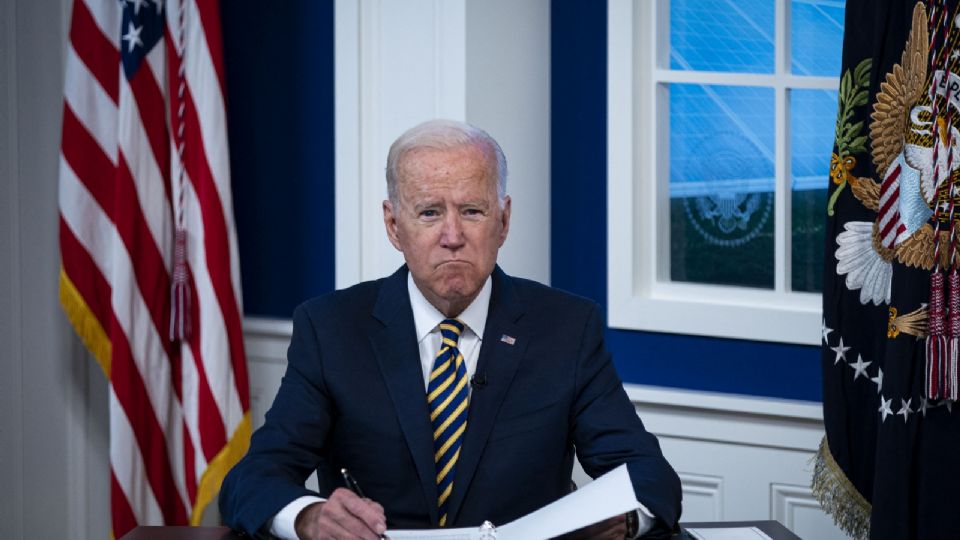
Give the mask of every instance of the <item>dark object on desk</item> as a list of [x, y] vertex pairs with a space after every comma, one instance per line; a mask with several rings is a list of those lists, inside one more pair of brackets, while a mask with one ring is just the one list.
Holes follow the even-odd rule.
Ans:
[[800, 540], [802, 539], [776, 520], [766, 520], [763, 521], [700, 522], [682, 523], [680, 525], [682, 530], [681, 535], [674, 537], [679, 540], [686, 540], [694, 537], [687, 534], [687, 529], [709, 528], [755, 527], [769, 536], [774, 540]]
[[232, 531], [227, 527], [199, 527], [177, 526], [138, 526], [120, 539], [123, 540], [242, 540], [247, 538]]

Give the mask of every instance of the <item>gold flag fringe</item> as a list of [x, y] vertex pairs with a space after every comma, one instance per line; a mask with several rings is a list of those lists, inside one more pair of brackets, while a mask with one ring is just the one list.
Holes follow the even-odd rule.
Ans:
[[197, 497], [190, 520], [191, 525], [200, 525], [205, 509], [218, 493], [225, 476], [229, 471], [246, 453], [249, 446], [252, 429], [251, 413], [247, 411], [236, 429], [227, 445], [211, 460], [201, 478], [197, 493]]
[[812, 491], [824, 511], [831, 516], [837, 525], [854, 539], [868, 539], [870, 534], [870, 523], [871, 505], [850, 482], [831, 454], [825, 435], [814, 459], [814, 473], [812, 483]]
[[62, 307], [68, 318], [81, 340], [97, 361], [108, 380], [110, 377], [112, 346], [110, 340], [100, 322], [92, 312], [84, 299], [61, 266], [59, 281], [59, 296]]

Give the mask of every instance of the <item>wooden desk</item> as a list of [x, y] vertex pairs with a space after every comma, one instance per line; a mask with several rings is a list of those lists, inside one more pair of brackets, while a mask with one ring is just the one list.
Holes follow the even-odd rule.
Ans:
[[[226, 527], [138, 527], [120, 539], [123, 540], [240, 540], [246, 538], [236, 534]], [[681, 523], [682, 528], [711, 528], [734, 527], [756, 527], [775, 540], [801, 540], [779, 522], [770, 520], [770, 521], [711, 522]]]

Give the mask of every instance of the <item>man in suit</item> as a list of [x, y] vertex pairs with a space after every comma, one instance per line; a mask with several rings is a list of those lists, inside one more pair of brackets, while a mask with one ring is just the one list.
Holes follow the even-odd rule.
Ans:
[[[224, 480], [219, 504], [225, 522], [239, 531], [305, 538], [375, 538], [390, 528], [477, 526], [486, 519], [501, 525], [568, 494], [574, 452], [589, 475], [598, 476], [626, 462], [641, 509], [634, 514], [609, 520], [586, 532], [592, 536], [623, 538], [645, 532], [668, 534], [680, 516], [679, 478], [663, 457], [655, 437], [647, 433], [625, 393], [604, 346], [602, 317], [596, 303], [530, 281], [508, 276], [496, 265], [497, 254], [509, 231], [512, 200], [506, 194], [506, 161], [498, 144], [482, 130], [456, 121], [430, 121], [410, 129], [391, 146], [387, 167], [388, 200], [383, 202], [384, 221], [390, 242], [403, 253], [406, 264], [391, 276], [312, 299], [296, 309], [286, 375], [264, 425], [253, 436], [249, 452]], [[342, 487], [340, 469], [348, 468], [368, 499]], [[303, 481], [317, 469], [320, 493], [307, 491]]]

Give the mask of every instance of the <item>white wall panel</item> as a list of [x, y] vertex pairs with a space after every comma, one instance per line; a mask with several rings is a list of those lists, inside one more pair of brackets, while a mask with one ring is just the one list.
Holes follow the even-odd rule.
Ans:
[[0, 538], [107, 538], [109, 528], [106, 395], [103, 375], [75, 338], [59, 306], [57, 285], [59, 272], [57, 178], [65, 49], [71, 2], [65, 0], [11, 1], [0, 5], [0, 211], [0, 367], [0, 483]]
[[500, 144], [508, 160], [508, 189], [513, 205], [512, 223], [508, 239], [500, 253], [499, 262], [506, 272], [546, 283], [550, 280], [550, 0], [467, 0], [466, 120], [487, 130]]
[[384, 169], [389, 145], [405, 130], [422, 121], [438, 117], [470, 121], [488, 130], [503, 146], [513, 174], [509, 190], [515, 201], [512, 230], [500, 257], [507, 271], [547, 282], [549, 274], [549, 1], [541, 0], [523, 2], [464, 0], [412, 0], [398, 3], [381, 0], [340, 1], [335, 6], [336, 62], [336, 284], [338, 288], [389, 274], [403, 262], [402, 255], [388, 243], [383, 226], [381, 203], [386, 196]]

